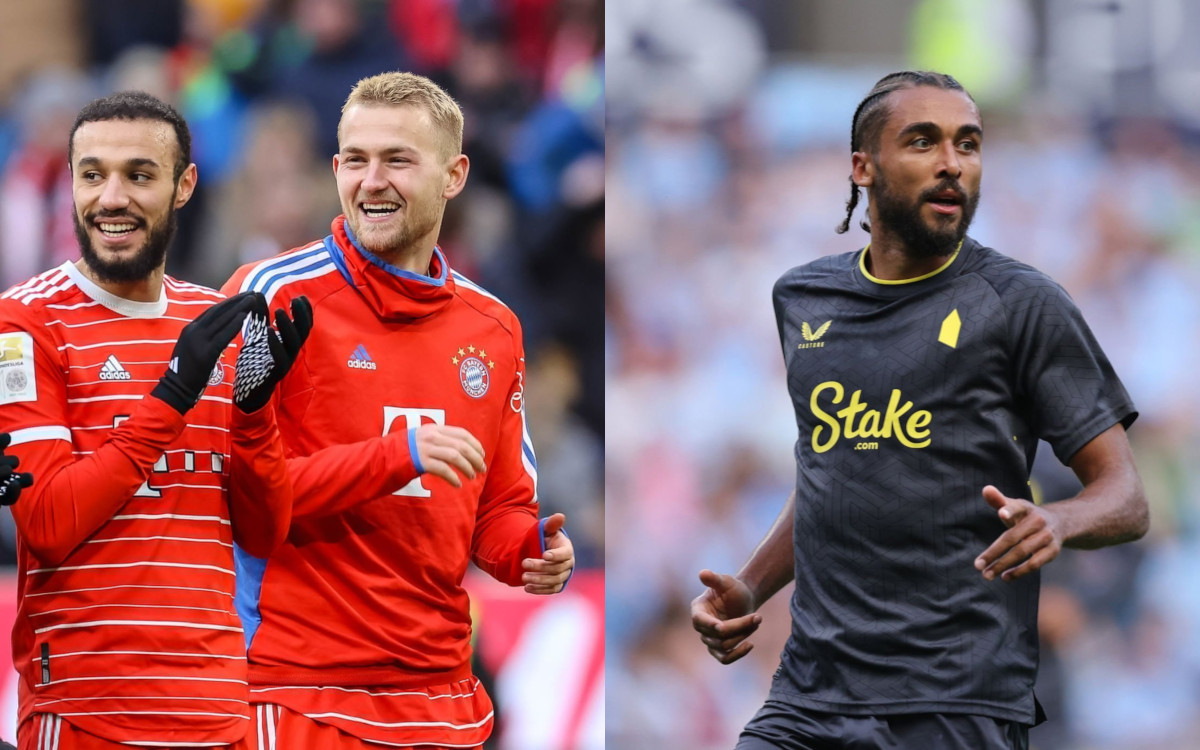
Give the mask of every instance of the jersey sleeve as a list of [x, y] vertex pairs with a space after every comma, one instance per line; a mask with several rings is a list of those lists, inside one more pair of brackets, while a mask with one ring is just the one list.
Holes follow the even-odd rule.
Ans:
[[1119, 423], [1128, 428], [1138, 416], [1134, 404], [1076, 305], [1059, 285], [1041, 275], [1014, 285], [1009, 312], [1015, 344], [1014, 362], [1017, 398], [1034, 433], [1049, 443], [1060, 461], [1067, 464], [1077, 451], [1102, 432]]
[[11, 509], [21, 541], [34, 557], [46, 565], [58, 565], [127, 502], [150, 474], [155, 462], [184, 429], [185, 418], [169, 405], [152, 396], [141, 400], [131, 416], [114, 427], [105, 441], [92, 454], [75, 458], [66, 406], [66, 376], [56, 346], [39, 322], [11, 304], [0, 310], [0, 340], [24, 347], [19, 359], [8, 359], [6, 371], [24, 370], [32, 381], [32, 398], [6, 392], [0, 400], [0, 424], [13, 435], [7, 453], [19, 457], [21, 470], [34, 474], [34, 484]]
[[526, 425], [523, 394], [524, 382], [524, 356], [519, 327], [514, 316], [516, 371], [502, 415], [497, 444], [489, 464], [481, 497], [472, 541], [471, 558], [478, 567], [493, 577], [511, 586], [522, 585], [522, 559], [540, 556], [544, 550], [536, 492], [536, 459]]
[[282, 440], [276, 422], [274, 405], [269, 403], [255, 413], [247, 414], [232, 406], [229, 504], [233, 535], [238, 544], [252, 555], [266, 557], [283, 542], [290, 527], [293, 503], [293, 488], [289, 478]]
[[411, 430], [349, 444], [329, 446], [308, 456], [287, 459], [288, 470], [295, 492], [294, 517], [298, 519], [326, 516], [343, 512], [361, 503], [385, 496], [403, 487], [419, 475], [411, 454]]
[[[397, 433], [349, 444], [329, 446], [306, 456], [288, 456], [286, 463], [293, 494], [291, 517], [295, 519], [308, 519], [338, 514], [364, 502], [388, 495], [406, 485], [419, 475], [412, 457], [410, 436], [405, 433]], [[279, 410], [281, 396], [296, 379], [302, 377], [304, 352], [302, 348], [300, 358], [272, 395], [272, 405]], [[254, 268], [254, 263], [240, 267], [221, 288], [222, 293], [229, 295], [238, 293], [245, 279]], [[273, 298], [269, 307], [288, 309], [290, 301], [288, 290], [282, 289]], [[315, 312], [316, 325], [321, 325], [319, 312]]]

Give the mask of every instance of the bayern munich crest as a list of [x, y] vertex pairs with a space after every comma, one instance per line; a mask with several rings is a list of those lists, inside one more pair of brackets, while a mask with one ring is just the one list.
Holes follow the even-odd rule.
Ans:
[[487, 392], [490, 380], [486, 365], [479, 359], [475, 357], [468, 357], [461, 362], [459, 370], [460, 381], [467, 394], [475, 398], [481, 397]]
[[487, 393], [490, 383], [490, 370], [494, 367], [495, 363], [487, 358], [486, 352], [482, 349], [478, 349], [473, 345], [457, 349], [457, 355], [451, 358], [451, 362], [459, 367], [459, 380], [465, 392], [473, 398], [480, 398]]

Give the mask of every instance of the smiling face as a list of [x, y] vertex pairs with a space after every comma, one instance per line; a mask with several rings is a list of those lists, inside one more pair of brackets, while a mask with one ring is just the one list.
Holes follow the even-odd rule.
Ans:
[[75, 229], [85, 264], [99, 281], [136, 282], [161, 269], [175, 229], [175, 211], [188, 201], [195, 187], [196, 167], [190, 164], [176, 183], [173, 172], [178, 151], [174, 130], [170, 124], [155, 120], [104, 120], [83, 123], [76, 131], [72, 140], [72, 174]]
[[918, 85], [889, 94], [889, 114], [882, 127], [876, 153], [859, 152], [854, 155], [854, 177], [856, 184], [869, 188], [873, 228], [899, 239], [909, 257], [922, 258], [950, 254], [965, 236], [980, 198], [982, 130], [977, 107], [964, 92]]
[[417, 256], [423, 258], [426, 265], [437, 240], [446, 201], [460, 192], [466, 179], [467, 159], [461, 154], [447, 156], [441, 134], [426, 110], [416, 106], [364, 104], [350, 106], [342, 117], [338, 153], [333, 160], [341, 207], [350, 227], [364, 248], [390, 262], [393, 258]]

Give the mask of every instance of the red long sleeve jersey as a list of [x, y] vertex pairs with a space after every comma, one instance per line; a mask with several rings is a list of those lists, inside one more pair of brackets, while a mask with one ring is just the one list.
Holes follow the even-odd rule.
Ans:
[[243, 632], [234, 605], [233, 540], [267, 554], [285, 535], [292, 504], [282, 446], [269, 408], [249, 416], [234, 416], [231, 401], [236, 346], [224, 352], [197, 406], [184, 417], [163, 401], [147, 395], [166, 369], [182, 327], [222, 297], [216, 291], [165, 278], [158, 302], [132, 302], [108, 294], [67, 263], [0, 294], [0, 428], [13, 434], [10, 449], [36, 480], [12, 509], [18, 532], [18, 612], [13, 634], [13, 659], [19, 675], [19, 715], [22, 722], [34, 713], [52, 713], [101, 738], [136, 744], [226, 744], [242, 738], [250, 724]]
[[[428, 278], [387, 266], [357, 246], [340, 216], [325, 240], [240, 269], [223, 290], [262, 290], [274, 310], [305, 294], [314, 306], [314, 329], [299, 359], [274, 393], [297, 499], [289, 539], [266, 562], [239, 555], [238, 606], [248, 635], [252, 702], [277, 703], [368, 740], [404, 745], [425, 743], [466, 746], [481, 743], [491, 730], [491, 703], [469, 671], [471, 629], [468, 596], [462, 585], [469, 561], [510, 586], [521, 584], [521, 560], [543, 552], [535, 491], [536, 467], [523, 410], [524, 354], [517, 317], [497, 299], [450, 269], [441, 251], [435, 251]], [[413, 467], [412, 431], [424, 422], [461, 426], [483, 443], [487, 470], [458, 489]], [[416, 688], [454, 685], [433, 694]]]

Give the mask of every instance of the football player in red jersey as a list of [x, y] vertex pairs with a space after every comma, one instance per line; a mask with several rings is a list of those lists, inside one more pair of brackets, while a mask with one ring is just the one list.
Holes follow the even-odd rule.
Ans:
[[333, 165], [343, 212], [326, 238], [239, 270], [223, 288], [229, 293], [258, 290], [275, 306], [305, 294], [322, 322], [275, 398], [297, 492], [288, 542], [265, 560], [239, 552], [239, 608], [247, 632], [252, 698], [260, 724], [238, 748], [478, 747], [492, 733], [493, 704], [469, 668], [471, 621], [463, 581], [470, 561], [497, 579], [539, 595], [560, 592], [575, 562], [561, 513], [538, 521], [535, 458], [524, 420], [524, 346], [519, 320], [502, 302], [451, 268], [437, 241], [446, 202], [461, 193], [470, 167], [462, 148], [462, 113], [452, 98], [426, 78], [406, 73], [387, 73], [359, 81], [344, 106]]
[[71, 131], [70, 149], [76, 228], [83, 258], [45, 272], [0, 294], [0, 418], [12, 437], [7, 451], [38, 479], [12, 509], [17, 529], [18, 612], [13, 634], [14, 665], [20, 675], [18, 743], [21, 749], [110, 750], [126, 746], [227, 747], [250, 728], [243, 635], [235, 608], [233, 542], [268, 555], [287, 534], [293, 496], [269, 393], [294, 359], [311, 325], [307, 301], [297, 300], [293, 321], [277, 311], [278, 333], [267, 322], [265, 300], [254, 293], [232, 297], [164, 275], [165, 256], [174, 231], [174, 212], [188, 202], [197, 180], [187, 125], [175, 109], [144, 93], [130, 92], [98, 99], [81, 110]]

